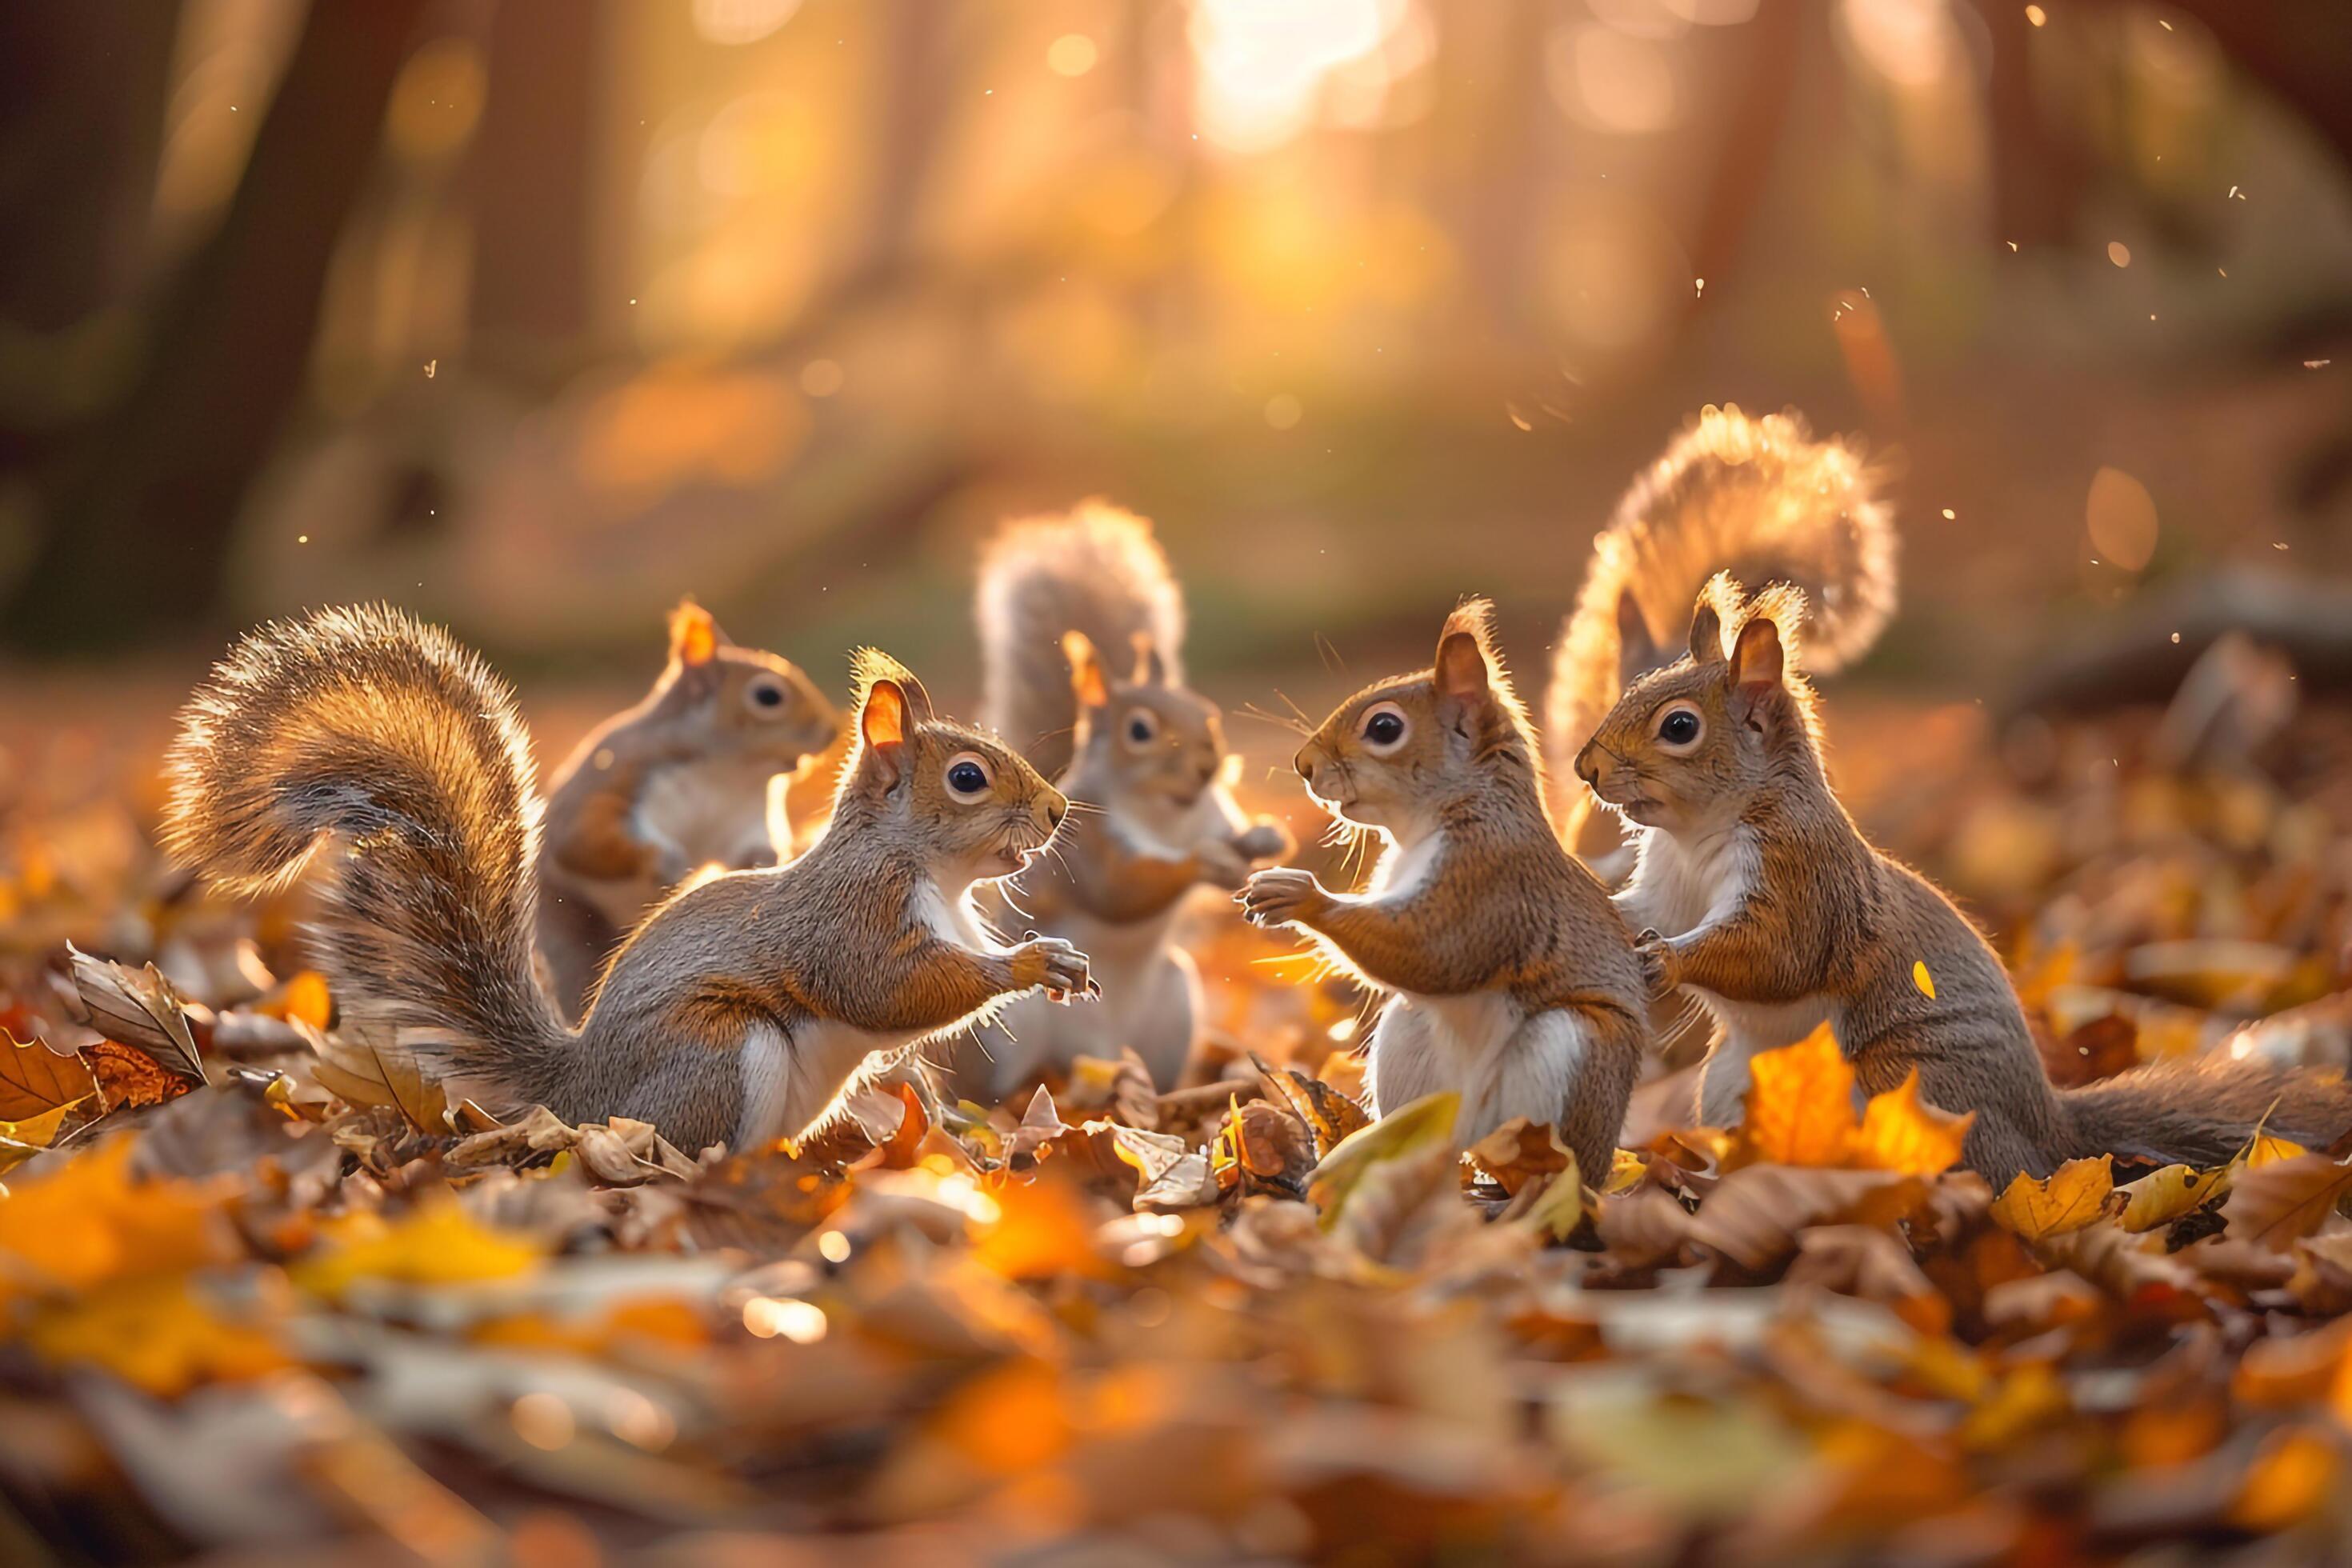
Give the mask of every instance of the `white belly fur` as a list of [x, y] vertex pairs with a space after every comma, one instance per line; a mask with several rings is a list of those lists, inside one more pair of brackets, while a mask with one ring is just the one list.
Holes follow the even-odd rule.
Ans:
[[[1655, 828], [1643, 833], [1637, 872], [1617, 900], [1630, 925], [1677, 937], [1736, 909], [1759, 871], [1760, 858], [1748, 829], [1737, 826], [1690, 846]], [[1720, 1071], [1732, 1071], [1739, 1086], [1747, 1081], [1746, 1062], [1757, 1053], [1801, 1041], [1833, 1014], [1825, 999], [1773, 1004], [1734, 1001], [1696, 986], [1686, 986], [1716, 1016], [1722, 1027], [1706, 1068], [1711, 1080]], [[1727, 1079], [1709, 1089], [1709, 1121], [1719, 1121], [1735, 1080]]]

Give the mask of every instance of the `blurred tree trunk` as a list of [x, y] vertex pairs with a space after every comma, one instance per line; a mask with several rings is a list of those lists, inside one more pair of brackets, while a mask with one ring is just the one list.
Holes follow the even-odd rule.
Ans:
[[[122, 398], [87, 425], [35, 480], [33, 561], [0, 615], [0, 633], [28, 652], [119, 643], [204, 624], [216, 616], [237, 511], [303, 389], [323, 285], [337, 237], [376, 154], [385, 104], [428, 0], [321, 1], [310, 8], [222, 223], [163, 296], [149, 322], [147, 356]], [[44, 153], [72, 163], [79, 150], [63, 146]]]
[[87, 334], [100, 311], [125, 300], [138, 284], [181, 8], [175, 0], [131, 6], [0, 5], [0, 233], [16, 237], [0, 247], [0, 351], [8, 360], [0, 378], [0, 471], [18, 466], [94, 391], [98, 365]]
[[2059, 244], [2068, 238], [2086, 189], [2084, 160], [2076, 139], [2063, 129], [2053, 130], [2042, 114], [2030, 56], [2034, 28], [2020, 5], [2009, 0], [1975, 0], [1991, 44], [1987, 100], [1990, 138], [1994, 238], [2021, 245]]
[[474, 252], [468, 357], [479, 369], [534, 383], [560, 377], [573, 369], [593, 325], [596, 140], [594, 116], [609, 17], [605, 0], [499, 0], [490, 29], [486, 110], [474, 153], [473, 187]]

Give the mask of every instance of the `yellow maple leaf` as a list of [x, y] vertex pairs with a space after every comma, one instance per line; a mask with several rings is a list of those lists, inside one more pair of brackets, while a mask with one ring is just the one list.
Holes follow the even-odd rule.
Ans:
[[1866, 1105], [1858, 1133], [1853, 1140], [1853, 1163], [1868, 1167], [1916, 1175], [1938, 1175], [1960, 1161], [1966, 1134], [1974, 1121], [1974, 1112], [1954, 1116], [1923, 1101], [1919, 1094], [1919, 1076], [1916, 1068], [1897, 1089], [1873, 1097]]
[[1798, 1044], [1757, 1055], [1751, 1062], [1751, 1079], [1740, 1136], [1749, 1160], [1798, 1166], [1837, 1166], [1846, 1163], [1858, 1125], [1853, 1105], [1854, 1078], [1826, 1023]]
[[2117, 1189], [2126, 1201], [2118, 1222], [2125, 1230], [2139, 1233], [2168, 1225], [2202, 1205], [2226, 1185], [2231, 1174], [2228, 1167], [2201, 1171], [2184, 1163], [2166, 1165], [2150, 1174]]
[[221, 1212], [227, 1189], [223, 1184], [167, 1181], [132, 1182], [129, 1168], [132, 1140], [118, 1135], [39, 1179], [15, 1184], [0, 1201], [0, 1295], [15, 1289], [86, 1291], [119, 1278], [178, 1272], [236, 1257], [237, 1249]]
[[451, 1198], [427, 1200], [393, 1222], [369, 1211], [352, 1215], [328, 1226], [321, 1246], [290, 1270], [295, 1282], [306, 1290], [330, 1300], [339, 1299], [357, 1283], [377, 1280], [416, 1285], [457, 1284], [514, 1277], [537, 1268], [545, 1250], [535, 1239], [479, 1225]]
[[2111, 1155], [2068, 1162], [2046, 1180], [2021, 1173], [1991, 1205], [1991, 1215], [2004, 1226], [2028, 1240], [2036, 1240], [2084, 1228], [2103, 1215], [2114, 1193]]
[[293, 1364], [291, 1359], [263, 1328], [226, 1319], [181, 1276], [165, 1280], [122, 1278], [85, 1297], [45, 1304], [24, 1327], [24, 1339], [35, 1352], [56, 1366], [98, 1366], [153, 1396], [175, 1397], [199, 1384], [255, 1378]]

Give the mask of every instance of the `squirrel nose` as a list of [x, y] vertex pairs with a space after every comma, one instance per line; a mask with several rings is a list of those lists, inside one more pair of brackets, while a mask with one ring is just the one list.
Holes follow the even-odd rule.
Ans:
[[1597, 788], [1601, 783], [1607, 771], [1604, 755], [1596, 745], [1589, 743], [1578, 752], [1575, 762], [1575, 771], [1588, 784]]

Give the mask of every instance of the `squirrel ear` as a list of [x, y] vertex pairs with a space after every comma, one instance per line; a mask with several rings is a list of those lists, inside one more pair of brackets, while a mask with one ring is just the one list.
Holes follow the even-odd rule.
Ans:
[[903, 771], [903, 752], [908, 723], [908, 697], [906, 689], [895, 679], [878, 679], [869, 686], [860, 714], [860, 733], [865, 750], [884, 771], [885, 781], [894, 783]]
[[1166, 684], [1166, 666], [1149, 632], [1136, 632], [1131, 638], [1135, 658], [1134, 672], [1131, 680], [1133, 684], [1159, 686]]
[[1741, 689], [1777, 687], [1781, 683], [1784, 666], [1783, 651], [1777, 624], [1769, 616], [1753, 616], [1741, 628], [1730, 658], [1734, 683]]
[[1617, 621], [1620, 638], [1619, 679], [1621, 687], [1628, 685], [1638, 677], [1658, 668], [1664, 661], [1660, 657], [1661, 650], [1635, 595], [1629, 590], [1622, 592], [1617, 609]]
[[1062, 641], [1063, 651], [1071, 667], [1073, 691], [1082, 710], [1106, 707], [1109, 700], [1107, 676], [1094, 645], [1083, 633], [1073, 630], [1065, 633]]
[[1723, 661], [1725, 656], [1722, 645], [1720, 615], [1711, 600], [1702, 599], [1695, 611], [1690, 630], [1689, 651], [1694, 662], [1703, 664]]
[[1435, 683], [1440, 696], [1465, 700], [1485, 694], [1489, 687], [1489, 672], [1486, 658], [1475, 635], [1466, 629], [1449, 632], [1442, 640], [1435, 663]]
[[680, 665], [690, 668], [706, 665], [715, 658], [718, 647], [727, 640], [710, 614], [689, 597], [681, 600], [669, 617], [670, 656]]

